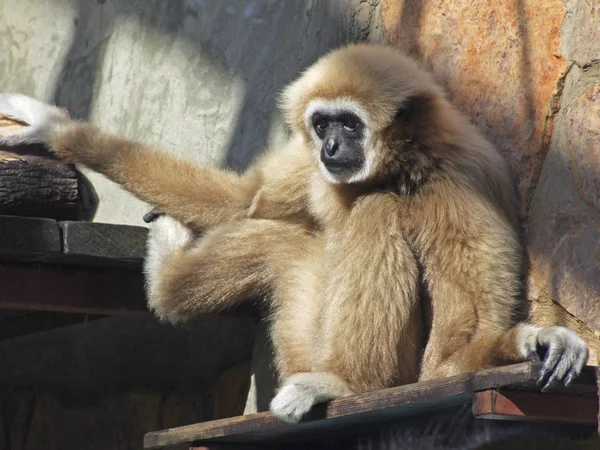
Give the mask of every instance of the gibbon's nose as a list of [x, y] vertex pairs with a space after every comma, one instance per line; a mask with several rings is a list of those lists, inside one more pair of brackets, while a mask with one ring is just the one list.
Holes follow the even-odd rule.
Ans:
[[337, 151], [339, 147], [339, 143], [337, 139], [333, 138], [330, 138], [325, 144], [325, 152], [328, 157], [333, 157]]

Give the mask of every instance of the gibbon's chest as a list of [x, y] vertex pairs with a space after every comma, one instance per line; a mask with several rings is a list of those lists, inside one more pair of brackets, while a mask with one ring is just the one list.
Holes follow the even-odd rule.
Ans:
[[402, 232], [403, 227], [401, 218], [406, 215], [402, 210], [408, 206], [404, 203], [398, 201], [397, 195], [390, 192], [375, 191], [369, 192], [360, 191], [347, 185], [330, 184], [318, 174], [311, 181], [309, 192], [309, 210], [328, 235], [334, 234], [343, 235], [354, 234], [354, 238], [369, 239], [371, 235], [375, 239], [380, 239], [387, 233], [396, 236]]

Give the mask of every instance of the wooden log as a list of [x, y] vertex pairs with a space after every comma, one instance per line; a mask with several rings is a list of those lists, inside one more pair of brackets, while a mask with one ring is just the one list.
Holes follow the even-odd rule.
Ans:
[[73, 166], [66, 165], [58, 161], [45, 157], [34, 155], [21, 155], [0, 150], [0, 214], [5, 214], [53, 218], [59, 220], [74, 220], [80, 217], [79, 204], [79, 177]]
[[534, 392], [504, 390], [500, 391], [494, 390], [487, 390], [473, 394], [472, 414], [480, 418], [504, 420], [534, 421], [560, 423], [589, 424], [596, 425], [598, 413], [598, 401], [596, 396], [561, 395], [545, 394]]
[[[536, 382], [541, 364], [528, 362], [443, 379], [407, 385], [335, 400], [326, 405], [317, 405], [305, 420], [296, 425], [288, 424], [266, 412], [190, 425], [149, 433], [144, 437], [144, 448], [151, 449], [197, 443], [205, 445], [212, 442], [241, 443], [291, 442], [296, 438], [320, 435], [326, 436], [345, 430], [352, 430], [386, 420], [400, 421], [410, 417], [438, 413], [446, 409], [470, 403], [473, 392], [503, 387], [518, 388], [524, 390], [539, 391]], [[577, 392], [586, 392], [595, 399], [596, 393], [595, 368], [587, 367], [581, 377], [573, 382]]]

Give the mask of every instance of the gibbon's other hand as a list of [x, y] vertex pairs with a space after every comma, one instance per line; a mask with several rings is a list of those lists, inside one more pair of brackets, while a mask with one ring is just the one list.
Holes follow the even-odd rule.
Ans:
[[573, 380], [577, 377], [588, 360], [589, 352], [587, 345], [577, 334], [564, 327], [554, 326], [541, 328], [529, 325], [526, 331], [525, 350], [529, 360], [540, 362], [539, 349], [545, 352], [537, 383], [542, 386], [542, 392], [548, 391], [558, 382], [563, 382], [565, 386], [569, 386]]
[[14, 146], [24, 144], [47, 143], [47, 132], [51, 124], [63, 120], [68, 119], [68, 114], [65, 110], [58, 107], [41, 102], [33, 98], [17, 93], [5, 93], [0, 95], [0, 116], [26, 125], [21, 129], [0, 138], [0, 145], [5, 146]]
[[154, 208], [152, 210], [147, 213], [143, 216], [143, 221], [148, 224], [149, 224], [153, 222], [158, 218], [165, 214]]

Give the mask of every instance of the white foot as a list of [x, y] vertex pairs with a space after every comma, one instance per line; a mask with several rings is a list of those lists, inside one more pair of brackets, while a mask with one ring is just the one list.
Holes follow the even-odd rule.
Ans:
[[289, 423], [298, 423], [310, 410], [315, 404], [329, 401], [333, 399], [353, 395], [345, 382], [335, 375], [331, 373], [321, 372], [308, 372], [304, 373], [298, 373], [288, 377], [271, 402], [270, 409], [273, 414], [283, 420]]
[[189, 245], [193, 240], [194, 236], [192, 232], [178, 221], [169, 216], [161, 215], [151, 223], [147, 242], [147, 252], [144, 264], [144, 269], [148, 299], [148, 306], [153, 310], [155, 306], [155, 295], [160, 274], [164, 263], [175, 253]]

